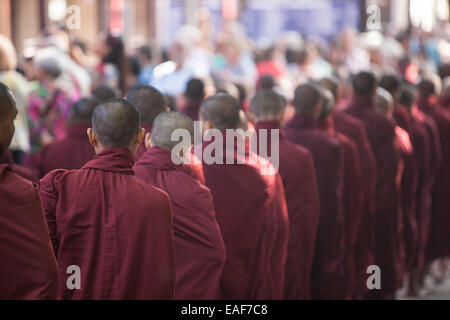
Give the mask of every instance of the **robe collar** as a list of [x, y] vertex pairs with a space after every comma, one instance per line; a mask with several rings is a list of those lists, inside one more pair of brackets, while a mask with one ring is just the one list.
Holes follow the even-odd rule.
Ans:
[[374, 109], [375, 107], [374, 100], [372, 97], [368, 96], [363, 96], [355, 95], [353, 98], [351, 103], [350, 104], [352, 107], [364, 109]]
[[136, 164], [137, 165], [143, 165], [159, 170], [181, 170], [181, 165], [176, 165], [178, 164], [173, 163], [171, 156], [171, 151], [164, 149], [160, 147], [152, 147], [144, 153]]
[[134, 173], [132, 169], [134, 162], [134, 157], [130, 151], [126, 148], [107, 148], [98, 154], [81, 169], [97, 169], [105, 171], [108, 171], [133, 175]]
[[270, 130], [274, 129], [278, 129], [279, 131], [279, 135], [280, 139], [284, 138], [284, 134], [281, 128], [281, 125], [279, 121], [275, 120], [263, 120], [265, 121], [260, 121], [255, 124], [255, 129], [258, 133], [258, 130], [263, 129], [267, 129], [268, 131], [268, 136], [270, 136]]
[[296, 113], [289, 122], [287, 126], [293, 128], [301, 129], [316, 128], [317, 126], [317, 121], [312, 115], [302, 114]]
[[90, 125], [84, 124], [72, 124], [74, 125], [70, 125], [67, 131], [67, 136], [70, 137], [83, 138], [88, 139], [87, 132], [87, 131], [90, 127]]
[[319, 129], [326, 132], [330, 134], [334, 134], [334, 121], [332, 117], [328, 117], [326, 118], [322, 118], [318, 120], [318, 125]]

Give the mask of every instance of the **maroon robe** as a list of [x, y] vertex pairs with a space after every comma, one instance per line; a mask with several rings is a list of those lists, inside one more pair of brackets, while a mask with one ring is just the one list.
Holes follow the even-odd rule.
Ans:
[[41, 178], [51, 171], [58, 169], [65, 169], [70, 170], [75, 169], [79, 169], [96, 155], [94, 148], [90, 143], [87, 134], [87, 129], [91, 126], [79, 124], [70, 126], [65, 137], [54, 141], [44, 147], [40, 152], [37, 158], [36, 164]]
[[343, 188], [344, 171], [343, 164], [344, 153], [340, 141], [319, 130], [316, 120], [311, 116], [297, 114], [286, 124], [285, 131], [286, 135], [289, 140], [304, 147], [310, 151], [314, 160], [319, 192], [320, 214], [312, 276], [312, 299], [344, 299], [346, 295], [345, 271], [346, 251], [346, 225], [344, 209]]
[[[58, 263], [61, 280], [58, 295], [62, 299], [173, 299], [175, 274], [172, 217], [170, 199], [166, 193], [149, 185], [133, 175], [132, 167], [134, 158], [127, 148], [108, 148], [98, 154], [81, 169], [72, 171], [62, 170], [53, 171], [42, 179], [40, 188], [45, 212]], [[81, 274], [81, 290], [69, 290], [66, 285], [69, 275], [65, 272], [70, 265], [80, 266]]]
[[0, 296], [0, 300], [6, 299], [10, 300], [27, 299], [56, 299], [58, 286], [58, 272], [51, 242], [49, 236], [49, 231], [44, 216], [38, 190], [31, 183], [12, 172], [8, 165], [0, 164]]
[[34, 183], [37, 183], [39, 179], [37, 171], [33, 169], [26, 166], [14, 163], [12, 152], [8, 150], [3, 158], [0, 157], [0, 164], [8, 164], [11, 169], [14, 172], [18, 175]]
[[400, 150], [396, 146], [396, 136], [394, 124], [382, 115], [376, 113], [374, 102], [367, 97], [356, 96], [345, 111], [363, 122], [377, 165], [377, 180], [375, 196], [376, 214], [376, 231], [375, 236], [376, 242], [375, 259], [374, 264], [379, 266], [382, 271], [381, 284], [381, 290], [373, 290], [373, 297], [382, 297], [388, 294], [393, 294], [396, 290], [403, 277], [403, 236], [402, 230], [403, 220], [401, 204], [401, 177], [403, 166]]
[[[230, 150], [230, 156], [234, 158], [234, 164], [225, 164], [227, 152], [224, 138], [223, 164], [203, 164], [206, 184], [210, 189], [213, 196], [217, 220], [221, 229], [227, 252], [227, 257], [221, 281], [221, 299], [283, 299], [285, 266], [289, 232], [289, 224], [286, 204], [282, 182], [278, 173], [274, 175], [261, 175], [262, 168], [269, 168], [267, 161], [250, 152], [247, 146], [245, 153], [245, 158], [238, 154], [236, 150]], [[255, 159], [256, 164], [249, 164], [249, 158]], [[205, 142], [201, 147], [206, 148], [211, 142]], [[246, 164], [237, 164], [238, 157]]]
[[221, 232], [215, 218], [214, 204], [210, 190], [187, 174], [182, 171], [181, 165], [177, 165], [172, 162], [170, 151], [157, 147], [151, 147], [134, 166], [135, 174], [150, 184], [167, 192], [172, 202], [173, 214], [176, 269], [175, 299], [184, 300], [199, 300], [206, 299], [211, 300], [219, 298], [219, 284], [225, 262], [226, 255], [225, 248]]
[[[283, 182], [288, 210], [290, 230], [286, 266], [286, 272], [284, 294], [284, 299], [294, 300], [303, 299], [310, 299], [311, 295], [311, 274], [314, 257], [315, 243], [320, 213], [319, 206], [319, 196], [313, 159], [311, 154], [307, 149], [289, 142], [280, 130], [279, 145], [279, 172]], [[256, 124], [256, 131], [259, 137], [260, 129], [267, 129], [267, 140], [270, 144], [271, 138], [271, 129], [280, 129], [279, 121], [263, 121]], [[268, 150], [272, 150], [269, 146]]]
[[437, 126], [439, 134], [442, 157], [442, 161], [434, 184], [431, 223], [427, 253], [427, 259], [432, 260], [448, 256], [450, 255], [450, 223], [450, 131], [450, 115], [442, 108], [438, 105], [436, 97], [432, 96], [427, 99], [419, 98], [418, 105], [420, 110], [429, 115], [435, 122]]
[[355, 265], [355, 249], [360, 227], [363, 211], [363, 204], [364, 194], [362, 177], [359, 154], [355, 143], [344, 135], [334, 130], [334, 122], [332, 118], [318, 120], [320, 129], [338, 139], [342, 146], [344, 151], [344, 185], [343, 189], [344, 209], [346, 221], [346, 262], [347, 298], [352, 299], [355, 295], [356, 266]]
[[334, 112], [333, 119], [335, 131], [343, 134], [354, 142], [358, 150], [363, 184], [362, 186], [363, 194], [363, 211], [362, 215], [354, 253], [355, 266], [354, 297], [359, 298], [368, 290], [366, 282], [367, 278], [367, 268], [373, 264], [375, 253], [375, 191], [377, 175], [376, 170], [376, 163], [363, 123], [359, 120], [342, 111]]

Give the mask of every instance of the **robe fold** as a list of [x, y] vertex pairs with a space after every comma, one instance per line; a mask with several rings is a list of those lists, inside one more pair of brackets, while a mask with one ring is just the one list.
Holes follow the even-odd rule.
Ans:
[[314, 257], [315, 243], [320, 213], [318, 189], [313, 159], [311, 153], [306, 149], [287, 140], [282, 132], [278, 121], [263, 121], [257, 123], [255, 127], [258, 137], [261, 129], [267, 129], [267, 140], [269, 144], [268, 150], [272, 150], [270, 146], [272, 130], [279, 130], [279, 172], [283, 182], [288, 211], [290, 229], [287, 255], [284, 298], [289, 300], [310, 299], [311, 295], [311, 273]]
[[12, 172], [8, 165], [0, 164], [0, 300], [19, 300], [23, 299], [30, 300], [57, 299], [58, 272], [51, 242], [49, 236], [49, 231], [44, 216], [38, 189], [28, 181]]
[[341, 133], [335, 131], [333, 118], [319, 119], [319, 129], [338, 139], [342, 146], [344, 153], [343, 161], [344, 163], [344, 174], [343, 193], [344, 207], [346, 226], [346, 271], [345, 275], [347, 292], [346, 297], [351, 300], [355, 295], [356, 270], [355, 259], [355, 249], [361, 223], [363, 211], [364, 195], [362, 175], [358, 150], [354, 142]]
[[173, 214], [176, 270], [175, 298], [179, 300], [213, 300], [219, 298], [219, 285], [226, 256], [225, 247], [220, 229], [216, 220], [212, 196], [209, 189], [182, 171], [181, 165], [177, 165], [172, 162], [170, 151], [157, 147], [151, 147], [146, 152], [134, 166], [136, 176], [156, 187], [167, 192], [172, 202]]
[[434, 121], [438, 129], [442, 159], [436, 178], [433, 189], [433, 197], [431, 221], [428, 246], [427, 251], [427, 260], [431, 261], [440, 258], [446, 257], [450, 255], [450, 223], [450, 129], [450, 116], [446, 110], [439, 106], [436, 97], [433, 96], [426, 99], [420, 97], [418, 101], [418, 106], [420, 110], [431, 117]]
[[375, 251], [375, 192], [377, 175], [376, 170], [376, 162], [363, 123], [359, 120], [342, 111], [334, 112], [333, 119], [334, 127], [337, 132], [343, 134], [354, 142], [358, 150], [362, 179], [363, 183], [362, 187], [363, 193], [363, 207], [360, 225], [354, 252], [355, 268], [355, 276], [353, 292], [355, 298], [360, 298], [362, 294], [366, 293], [368, 290], [366, 282], [367, 278], [367, 268], [374, 263]]
[[312, 299], [345, 299], [347, 292], [345, 275], [346, 269], [346, 219], [344, 209], [343, 189], [344, 171], [344, 152], [339, 140], [319, 130], [316, 120], [311, 116], [296, 114], [285, 126], [286, 137], [292, 142], [301, 145], [310, 151], [313, 157], [319, 192], [320, 215], [312, 274], [312, 281], [311, 285], [312, 293]]
[[[289, 224], [286, 204], [282, 182], [278, 173], [274, 174], [262, 175], [268, 170], [273, 169], [270, 163], [249, 150], [248, 143], [243, 154], [237, 151], [237, 144], [235, 140], [234, 147], [227, 150], [226, 144], [225, 133], [223, 133], [223, 145], [210, 141], [206, 141], [200, 146], [205, 154], [213, 144], [217, 147], [210, 153], [223, 161], [223, 164], [206, 162], [203, 156], [203, 168], [207, 187], [212, 191], [217, 220], [221, 229], [227, 252], [227, 259], [225, 264], [221, 281], [221, 299], [282, 299], [283, 295], [285, 267], [289, 232]], [[234, 164], [226, 164], [226, 157], [233, 160]], [[245, 163], [241, 165], [238, 161]]]
[[377, 181], [375, 195], [375, 215], [376, 219], [375, 246], [375, 257], [374, 264], [379, 266], [382, 271], [381, 284], [381, 290], [375, 290], [370, 293], [373, 298], [381, 298], [394, 293], [403, 277], [403, 262], [404, 252], [402, 252], [403, 244], [403, 217], [401, 205], [401, 178], [403, 167], [401, 153], [396, 144], [396, 135], [394, 125], [391, 121], [376, 112], [374, 103], [371, 98], [356, 96], [345, 111], [363, 122], [377, 165]]
[[91, 126], [85, 125], [73, 125], [68, 128], [67, 134], [64, 138], [56, 140], [45, 146], [40, 152], [36, 159], [36, 166], [39, 172], [39, 177], [41, 178], [51, 171], [58, 169], [65, 169], [70, 170], [75, 169], [79, 169], [96, 155], [94, 148], [90, 143], [87, 134], [87, 129]]
[[[40, 189], [45, 213], [58, 263], [61, 280], [58, 293], [59, 299], [173, 299], [175, 274], [172, 217], [170, 199], [166, 193], [135, 177], [132, 169], [134, 158], [127, 148], [108, 148], [99, 153], [80, 170], [60, 170], [52, 171], [41, 180]], [[80, 271], [81, 289], [71, 290], [65, 283], [71, 281], [70, 276], [66, 271], [71, 266], [78, 266]]]

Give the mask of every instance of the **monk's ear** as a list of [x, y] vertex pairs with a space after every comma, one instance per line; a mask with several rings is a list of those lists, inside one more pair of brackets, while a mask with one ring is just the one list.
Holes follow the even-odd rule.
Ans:
[[92, 128], [88, 128], [87, 131], [88, 138], [91, 145], [95, 147], [97, 146], [98, 142], [97, 137], [93, 129]]
[[137, 135], [136, 136], [136, 147], [139, 147], [142, 143], [144, 141], [145, 133], [145, 129], [141, 128], [140, 128]]
[[145, 135], [144, 144], [145, 142], [145, 147], [148, 149], [152, 148], [151, 147], [151, 135], [152, 134], [148, 133]]

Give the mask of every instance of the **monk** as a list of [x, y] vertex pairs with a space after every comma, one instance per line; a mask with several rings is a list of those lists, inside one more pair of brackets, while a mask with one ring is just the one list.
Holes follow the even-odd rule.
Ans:
[[[142, 125], [146, 132], [151, 132], [154, 119], [161, 113], [169, 111], [166, 104], [166, 101], [163, 94], [156, 89], [150, 86], [138, 86], [131, 89], [128, 94], [127, 100], [136, 107], [141, 115], [142, 121]], [[204, 184], [204, 177], [201, 165], [195, 164], [193, 160], [191, 164], [182, 165], [182, 170]], [[138, 149], [135, 158], [137, 162], [146, 150], [145, 143], [144, 141]]]
[[344, 178], [343, 191], [344, 207], [346, 226], [346, 260], [347, 298], [352, 299], [355, 295], [356, 266], [355, 263], [355, 249], [363, 212], [363, 201], [364, 193], [362, 188], [363, 184], [359, 155], [355, 143], [344, 135], [335, 131], [333, 117], [335, 102], [333, 94], [327, 88], [322, 88], [322, 111], [318, 119], [319, 128], [331, 136], [337, 138], [341, 144], [344, 151]]
[[[417, 200], [416, 198], [418, 185], [418, 164], [413, 152], [413, 148], [409, 134], [402, 127], [395, 125], [396, 139], [396, 146], [400, 152], [402, 159], [401, 163], [403, 167], [401, 178], [401, 202], [403, 219], [401, 228], [403, 235], [402, 245], [403, 255], [399, 263], [403, 264], [402, 270], [404, 274], [408, 274], [412, 269], [412, 265], [418, 250], [418, 232], [416, 212]], [[394, 100], [390, 93], [379, 86], [375, 99], [375, 104], [376, 110], [387, 118], [393, 121], [394, 109]], [[399, 288], [402, 284], [403, 279], [400, 279]]]
[[[7, 164], [0, 164], [0, 290], [0, 300], [6, 299], [10, 300], [27, 299], [56, 299], [58, 284], [58, 272], [54, 254], [43, 212], [38, 189], [28, 181], [15, 174]], [[4, 155], [10, 144], [15, 131], [14, 120], [18, 113], [15, 101], [10, 91], [4, 84], [0, 83], [0, 158]]]
[[[315, 243], [320, 213], [319, 206], [319, 196], [313, 159], [311, 153], [306, 149], [290, 142], [286, 139], [281, 129], [284, 118], [286, 103], [285, 99], [272, 90], [262, 90], [255, 95], [250, 104], [250, 116], [253, 120], [258, 138], [260, 138], [263, 130], [267, 130], [267, 141], [271, 141], [271, 130], [279, 130], [279, 172], [283, 181], [289, 217], [290, 230], [286, 266], [286, 273], [284, 293], [284, 298], [289, 300], [310, 299], [311, 295], [311, 273], [314, 257]], [[269, 144], [268, 150], [272, 150]]]
[[40, 190], [54, 248], [59, 267], [61, 281], [58, 292], [58, 299], [170, 299], [174, 296], [175, 269], [171, 204], [167, 194], [135, 177], [132, 169], [136, 150], [141, 145], [145, 132], [140, 126], [140, 117], [136, 108], [124, 99], [110, 99], [100, 104], [94, 110], [92, 118], [92, 127], [88, 131], [88, 137], [96, 152], [96, 156], [79, 170], [60, 170], [52, 171], [41, 180]]
[[[417, 164], [418, 175], [417, 188], [415, 196], [417, 202], [415, 212], [417, 223], [417, 250], [412, 263], [412, 270], [409, 278], [408, 295], [415, 296], [419, 295], [421, 275], [424, 271], [425, 251], [428, 240], [429, 227], [431, 218], [432, 188], [440, 162], [440, 147], [433, 136], [432, 132], [437, 130], [428, 131], [427, 116], [420, 111], [415, 103], [416, 97], [415, 92], [413, 87], [404, 85], [400, 90], [398, 103], [408, 110], [411, 120], [411, 140], [413, 147], [413, 154]], [[430, 119], [432, 124], [434, 120]]]
[[184, 97], [186, 101], [180, 108], [180, 112], [186, 115], [194, 121], [199, 121], [199, 113], [200, 107], [205, 97], [205, 86], [202, 80], [198, 79], [191, 79], [187, 84], [185, 92]]
[[[164, 112], [157, 116], [153, 124], [151, 135], [146, 135], [147, 150], [134, 167], [135, 175], [152, 185], [168, 193], [172, 202], [173, 214], [176, 269], [175, 298], [182, 300], [211, 300], [219, 298], [219, 284], [225, 262], [226, 253], [222, 235], [216, 220], [212, 195], [209, 189], [181, 170], [181, 161], [185, 153], [189, 152], [190, 144], [183, 149], [178, 154], [172, 150], [177, 146], [178, 142], [171, 139], [172, 133], [177, 129], [185, 129], [193, 138], [194, 126], [191, 119], [177, 112]], [[179, 160], [179, 164], [174, 163], [171, 158], [175, 156]]]
[[[206, 184], [211, 190], [213, 196], [217, 220], [221, 229], [227, 252], [227, 257], [221, 281], [221, 299], [282, 299], [283, 295], [285, 267], [289, 230], [286, 202], [281, 178], [272, 164], [250, 150], [248, 140], [236, 130], [240, 124], [239, 112], [240, 108], [239, 101], [228, 94], [220, 93], [209, 98], [201, 106], [200, 115], [205, 133], [204, 145], [196, 146], [196, 155], [198, 150], [202, 151]], [[227, 140], [226, 133], [227, 128], [234, 134]]]
[[343, 193], [344, 171], [344, 155], [342, 146], [338, 139], [327, 134], [319, 129], [317, 121], [322, 109], [322, 102], [320, 90], [317, 85], [308, 83], [300, 86], [295, 90], [294, 105], [296, 113], [290, 121], [285, 125], [285, 132], [288, 139], [292, 142], [302, 146], [310, 151], [314, 159], [316, 176], [319, 190], [320, 215], [312, 274], [312, 299], [345, 299], [347, 294], [345, 279], [346, 263], [346, 226]]
[[433, 198], [431, 222], [427, 252], [427, 260], [431, 261], [443, 258], [450, 255], [450, 249], [448, 245], [450, 238], [450, 197], [449, 199], [450, 190], [450, 117], [446, 110], [441, 107], [438, 103], [436, 85], [431, 78], [424, 78], [418, 85], [419, 96], [417, 104], [420, 110], [431, 117], [435, 122], [439, 131], [440, 146], [442, 154], [442, 161], [439, 167], [433, 191]]
[[55, 140], [43, 148], [37, 157], [37, 166], [39, 173], [39, 177], [41, 178], [51, 171], [57, 169], [80, 169], [83, 165], [94, 157], [95, 153], [87, 137], [87, 131], [90, 125], [92, 113], [98, 101], [92, 98], [83, 98], [72, 106], [67, 133], [65, 137], [61, 139]]
[[382, 271], [381, 282], [381, 289], [375, 289], [370, 292], [370, 298], [392, 298], [402, 277], [402, 268], [400, 247], [402, 242], [402, 231], [400, 222], [403, 218], [400, 204], [401, 184], [401, 155], [396, 146], [396, 136], [394, 124], [384, 116], [377, 113], [374, 103], [377, 85], [375, 77], [371, 72], [361, 72], [353, 77], [353, 84], [354, 96], [346, 112], [362, 121], [365, 127], [372, 150], [375, 156], [377, 167], [377, 180], [375, 198], [376, 236], [375, 265], [379, 266]]
[[336, 105], [332, 117], [334, 129], [353, 141], [358, 149], [363, 185], [362, 184], [363, 196], [363, 211], [354, 252], [355, 270], [355, 276], [353, 294], [353, 299], [361, 299], [368, 290], [366, 282], [367, 278], [367, 268], [373, 264], [375, 251], [375, 198], [376, 174], [376, 163], [363, 123], [358, 119], [337, 108], [341, 100], [339, 93], [339, 79], [332, 77], [320, 79], [319, 84], [329, 90], [333, 95]]

